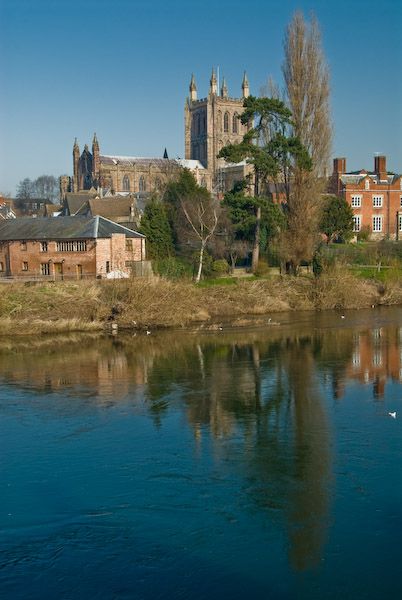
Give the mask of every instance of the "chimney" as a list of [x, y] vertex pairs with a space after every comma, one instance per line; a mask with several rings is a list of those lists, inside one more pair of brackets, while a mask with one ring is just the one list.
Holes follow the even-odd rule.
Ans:
[[333, 161], [333, 175], [337, 174], [338, 175], [346, 173], [346, 158], [342, 157], [343, 158], [335, 158]]
[[340, 178], [346, 171], [346, 158], [342, 157], [343, 158], [335, 158], [333, 161], [333, 173], [330, 179], [329, 186], [329, 192], [338, 195], [342, 194], [342, 186]]
[[381, 181], [387, 180], [386, 159], [386, 156], [382, 155], [376, 155], [374, 158], [374, 170], [376, 174]]

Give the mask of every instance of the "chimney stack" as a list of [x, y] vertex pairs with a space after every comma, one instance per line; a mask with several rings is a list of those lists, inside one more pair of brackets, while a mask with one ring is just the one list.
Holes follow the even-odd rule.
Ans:
[[387, 180], [386, 157], [386, 156], [382, 155], [376, 155], [374, 158], [374, 170], [376, 174], [381, 181]]

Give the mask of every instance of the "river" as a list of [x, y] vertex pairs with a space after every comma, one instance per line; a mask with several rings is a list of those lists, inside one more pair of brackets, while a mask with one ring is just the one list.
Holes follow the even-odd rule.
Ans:
[[213, 332], [191, 331], [104, 335], [71, 335], [21, 340], [0, 339], [0, 596], [9, 599], [231, 599], [370, 599], [402, 597], [401, 545], [402, 515], [402, 308], [386, 308], [355, 312], [281, 315], [246, 329], [219, 327]]

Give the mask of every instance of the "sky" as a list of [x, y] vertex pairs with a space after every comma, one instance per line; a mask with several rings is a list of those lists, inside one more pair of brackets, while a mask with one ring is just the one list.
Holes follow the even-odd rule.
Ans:
[[240, 97], [243, 72], [247, 70], [252, 94], [257, 95], [270, 76], [282, 86], [283, 40], [285, 29], [295, 11], [300, 9], [307, 18], [313, 11], [320, 24], [324, 53], [331, 72], [331, 106], [334, 131], [333, 156], [346, 156], [348, 170], [372, 169], [374, 153], [386, 154], [388, 170], [402, 173], [402, 2], [398, 0], [324, 0], [315, 2], [282, 0], [206, 0], [199, 2], [180, 0], [0, 0], [0, 192], [14, 194], [19, 181], [26, 177], [33, 179], [43, 174], [55, 175], [72, 174], [72, 146], [76, 136], [82, 151], [85, 142], [90, 146], [95, 131], [103, 154], [161, 157], [166, 146], [170, 157], [184, 156], [184, 105], [192, 72], [196, 78], [199, 98], [207, 96], [212, 66], [219, 67], [220, 74], [225, 76], [231, 96]]

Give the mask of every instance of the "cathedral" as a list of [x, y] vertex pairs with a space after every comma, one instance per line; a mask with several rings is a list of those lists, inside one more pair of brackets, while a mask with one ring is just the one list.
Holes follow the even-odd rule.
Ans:
[[182, 168], [188, 168], [193, 174], [198, 184], [219, 195], [232, 188], [234, 182], [242, 180], [248, 171], [248, 167], [245, 162], [234, 165], [228, 165], [221, 159], [216, 158], [220, 149], [227, 144], [240, 142], [248, 127], [241, 123], [239, 117], [243, 110], [243, 100], [249, 96], [249, 83], [245, 72], [241, 87], [241, 97], [231, 98], [224, 78], [219, 93], [216, 72], [213, 68], [207, 97], [198, 99], [196, 81], [192, 75], [185, 107], [185, 159], [169, 159], [166, 149], [162, 158], [146, 158], [131, 156], [108, 155], [101, 153], [96, 133], [93, 138], [91, 152], [87, 144], [81, 153], [76, 139], [73, 148], [73, 177], [64, 176], [60, 179], [61, 197], [64, 201], [67, 192], [78, 193], [85, 190], [96, 190], [102, 196], [137, 194], [145, 196], [163, 189], [167, 182], [177, 178]]

